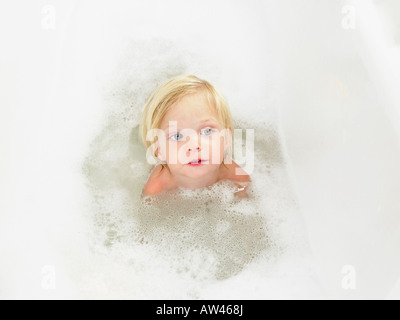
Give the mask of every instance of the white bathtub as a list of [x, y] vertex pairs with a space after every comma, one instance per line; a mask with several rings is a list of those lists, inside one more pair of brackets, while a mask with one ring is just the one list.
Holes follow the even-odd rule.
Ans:
[[[69, 298], [90, 296], [90, 288], [83, 294], [77, 283], [82, 281], [81, 265], [90, 266], [94, 262], [86, 261], [87, 215], [85, 206], [90, 195], [81, 172], [81, 165], [90, 143], [105, 123], [102, 87], [129, 40], [146, 40], [156, 37], [178, 45], [168, 64], [179, 67], [172, 58], [185, 57], [185, 52], [192, 52], [200, 59], [193, 69], [217, 83], [228, 95], [234, 117], [248, 119], [258, 124], [273, 124], [278, 128], [286, 164], [307, 231], [319, 278], [304, 282], [304, 290], [311, 290], [310, 298], [400, 298], [397, 282], [400, 268], [400, 197], [399, 100], [394, 83], [400, 72], [399, 61], [394, 58], [399, 46], [388, 37], [384, 42], [381, 37], [388, 29], [379, 29], [380, 17], [370, 1], [350, 3], [356, 11], [355, 30], [342, 22], [349, 11], [343, 11], [346, 1], [232, 1], [227, 7], [226, 2], [152, 1], [108, 1], [71, 2], [48, 7], [32, 5], [25, 13], [11, 7], [1, 11], [17, 16], [18, 20], [4, 19], [5, 26], [15, 24], [14, 33], [8, 32], [4, 39], [11, 44], [17, 37], [25, 40], [4, 53], [1, 61], [4, 72], [1, 81], [7, 89], [2, 96], [2, 131], [14, 138], [3, 141], [9, 156], [2, 165], [2, 191], [6, 196], [2, 204], [0, 245], [2, 257], [0, 298]], [[261, 297], [301, 297], [302, 282], [298, 280], [290, 295], [290, 283], [285, 283], [285, 290], [275, 295], [267, 287]], [[221, 290], [221, 296], [239, 283], [236, 279]], [[374, 33], [367, 29], [371, 24], [371, 15], [376, 18]], [[99, 288], [97, 283], [85, 282], [86, 287]], [[283, 283], [273, 278], [275, 289]], [[310, 289], [310, 281], [322, 290]], [[47, 20], [55, 12], [56, 21]]]
[[[318, 6], [311, 1], [308, 6], [290, 4], [293, 11], [283, 10], [280, 19], [286, 30], [282, 37], [285, 41], [294, 30], [299, 30], [298, 38], [286, 42], [282, 64], [287, 64], [284, 91], [280, 105], [280, 120], [282, 136], [291, 173], [309, 232], [310, 240], [320, 264], [320, 274], [330, 295], [339, 298], [385, 298], [399, 277], [400, 213], [400, 172], [398, 165], [400, 159], [399, 138], [400, 95], [394, 87], [398, 85], [400, 72], [399, 45], [384, 30], [388, 31], [388, 26], [383, 23], [390, 20], [387, 15], [380, 20], [379, 12], [370, 1], [332, 3], [330, 8], [325, 1]], [[342, 29], [340, 17], [341, 7], [352, 4], [356, 14], [356, 29]], [[355, 279], [354, 288], [349, 288], [346, 284], [353, 271]], [[399, 10], [398, 5], [386, 2], [388, 11]], [[298, 12], [311, 12], [306, 17]]]

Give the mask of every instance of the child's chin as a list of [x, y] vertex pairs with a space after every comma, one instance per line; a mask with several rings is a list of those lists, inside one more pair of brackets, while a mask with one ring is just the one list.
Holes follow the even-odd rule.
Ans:
[[210, 170], [211, 169], [207, 167], [203, 165], [204, 166], [193, 166], [187, 165], [185, 169], [187, 175], [189, 175], [195, 177], [199, 177], [203, 176], [209, 172]]

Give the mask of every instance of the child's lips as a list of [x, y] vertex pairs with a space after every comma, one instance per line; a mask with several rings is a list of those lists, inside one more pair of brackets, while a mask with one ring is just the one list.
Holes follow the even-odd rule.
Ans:
[[196, 160], [188, 163], [188, 165], [195, 166], [197, 166], [205, 163], [206, 161], [207, 163], [207, 160], [199, 159], [201, 160]]

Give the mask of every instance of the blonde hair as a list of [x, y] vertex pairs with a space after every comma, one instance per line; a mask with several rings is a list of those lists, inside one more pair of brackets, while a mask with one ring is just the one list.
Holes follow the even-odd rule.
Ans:
[[227, 102], [220, 92], [212, 85], [207, 81], [199, 78], [193, 75], [183, 75], [175, 77], [160, 85], [151, 95], [145, 105], [142, 115], [139, 127], [139, 131], [143, 145], [147, 148], [153, 143], [150, 141], [146, 140], [147, 134], [151, 129], [158, 129], [163, 118], [173, 104], [181, 98], [192, 93], [205, 92], [210, 103], [210, 105], [213, 105], [217, 111], [218, 119], [223, 129], [229, 129], [233, 132], [233, 126], [232, 117]]

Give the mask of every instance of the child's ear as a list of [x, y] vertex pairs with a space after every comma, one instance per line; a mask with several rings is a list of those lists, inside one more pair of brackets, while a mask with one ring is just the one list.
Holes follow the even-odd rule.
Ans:
[[160, 147], [159, 146], [156, 150], [156, 154], [160, 161], [165, 162], [166, 162], [166, 157], [164, 153], [162, 152]]

